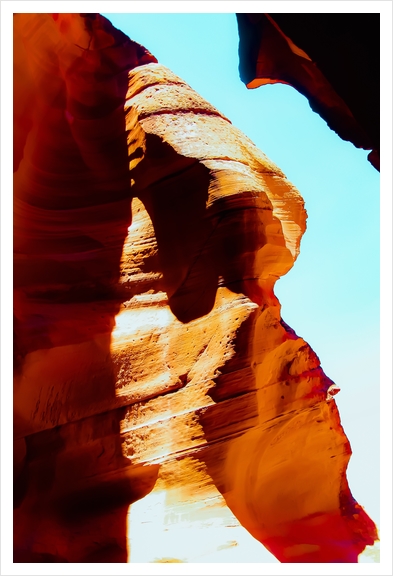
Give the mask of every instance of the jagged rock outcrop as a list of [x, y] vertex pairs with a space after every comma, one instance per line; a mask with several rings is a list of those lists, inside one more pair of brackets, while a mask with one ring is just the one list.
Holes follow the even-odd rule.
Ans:
[[310, 105], [342, 139], [352, 142], [356, 147], [371, 150], [368, 158], [374, 167], [379, 171], [380, 129], [380, 15], [376, 13], [362, 14], [358, 13], [340, 14], [328, 13], [255, 14], [237, 13], [239, 36], [239, 69], [241, 78], [248, 88], [256, 88], [262, 85], [280, 82], [291, 85], [308, 98]]
[[[14, 276], [15, 298], [15, 504], [14, 537], [16, 562], [52, 562], [201, 561], [218, 533], [243, 527], [283, 562], [357, 562], [357, 555], [377, 538], [375, 526], [351, 495], [345, 473], [350, 451], [333, 396], [337, 389], [323, 371], [316, 353], [280, 318], [280, 307], [273, 290], [275, 281], [293, 266], [307, 219], [302, 198], [282, 173], [227, 119], [145, 50], [97, 15], [20, 15], [15, 16], [15, 259]], [[179, 546], [179, 532], [188, 529], [202, 537]]]

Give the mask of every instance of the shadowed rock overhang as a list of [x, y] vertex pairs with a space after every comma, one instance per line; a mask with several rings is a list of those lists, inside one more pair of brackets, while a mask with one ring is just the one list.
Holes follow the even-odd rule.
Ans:
[[321, 13], [263, 14], [238, 13], [237, 17], [239, 34], [239, 70], [241, 79], [249, 89], [277, 82], [291, 85], [307, 98], [313, 111], [319, 114], [342, 139], [352, 142], [356, 147], [371, 151], [367, 157], [374, 167], [379, 171], [380, 129], [380, 13], [325, 14]]

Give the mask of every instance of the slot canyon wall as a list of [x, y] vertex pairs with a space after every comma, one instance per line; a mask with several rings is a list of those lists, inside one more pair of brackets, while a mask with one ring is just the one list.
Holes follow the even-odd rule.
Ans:
[[355, 13], [341, 14], [329, 13], [255, 14], [237, 13], [239, 37], [239, 70], [242, 81], [251, 89], [278, 82], [291, 85], [307, 98], [313, 111], [319, 114], [342, 139], [352, 142], [356, 147], [371, 151], [367, 158], [376, 169], [380, 170], [380, 13]]
[[274, 290], [275, 281], [293, 266], [307, 222], [303, 199], [278, 168], [224, 116], [149, 53], [97, 14], [16, 14], [14, 20], [14, 562], [201, 562], [212, 548], [237, 546], [236, 537], [246, 532], [266, 547], [280, 562], [357, 562], [358, 555], [378, 538], [375, 525], [352, 496], [345, 476], [351, 448], [341, 425], [335, 399], [337, 386], [325, 375], [315, 351], [284, 322]]

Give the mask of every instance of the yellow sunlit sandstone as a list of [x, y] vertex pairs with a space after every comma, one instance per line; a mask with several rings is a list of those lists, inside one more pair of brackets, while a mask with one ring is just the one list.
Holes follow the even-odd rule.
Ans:
[[256, 562], [262, 543], [280, 562], [356, 562], [360, 552], [377, 538], [375, 525], [351, 495], [345, 476], [350, 451], [333, 396], [334, 384], [323, 372], [317, 355], [282, 319], [273, 284], [293, 266], [307, 222], [303, 199], [279, 169], [218, 111], [141, 47], [99, 15], [19, 14], [15, 16], [15, 403], [15, 562], [242, 562], [242, 550], [251, 550]]

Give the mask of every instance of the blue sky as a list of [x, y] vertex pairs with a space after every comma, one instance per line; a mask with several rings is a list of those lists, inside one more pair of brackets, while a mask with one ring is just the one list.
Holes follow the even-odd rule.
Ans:
[[187, 83], [221, 111], [279, 166], [304, 197], [308, 214], [308, 226], [301, 245], [301, 253], [293, 269], [276, 284], [276, 292], [282, 305], [282, 315], [285, 321], [312, 346], [320, 358], [324, 370], [342, 389], [336, 398], [343, 424], [353, 449], [348, 475], [353, 495], [379, 525], [379, 219], [379, 174], [367, 160], [367, 153], [340, 139], [319, 116], [312, 112], [306, 99], [289, 86], [275, 85], [249, 90], [240, 81], [238, 73], [238, 38], [235, 14], [154, 14], [104, 14], [114, 25], [150, 50], [158, 60], [184, 79]]

